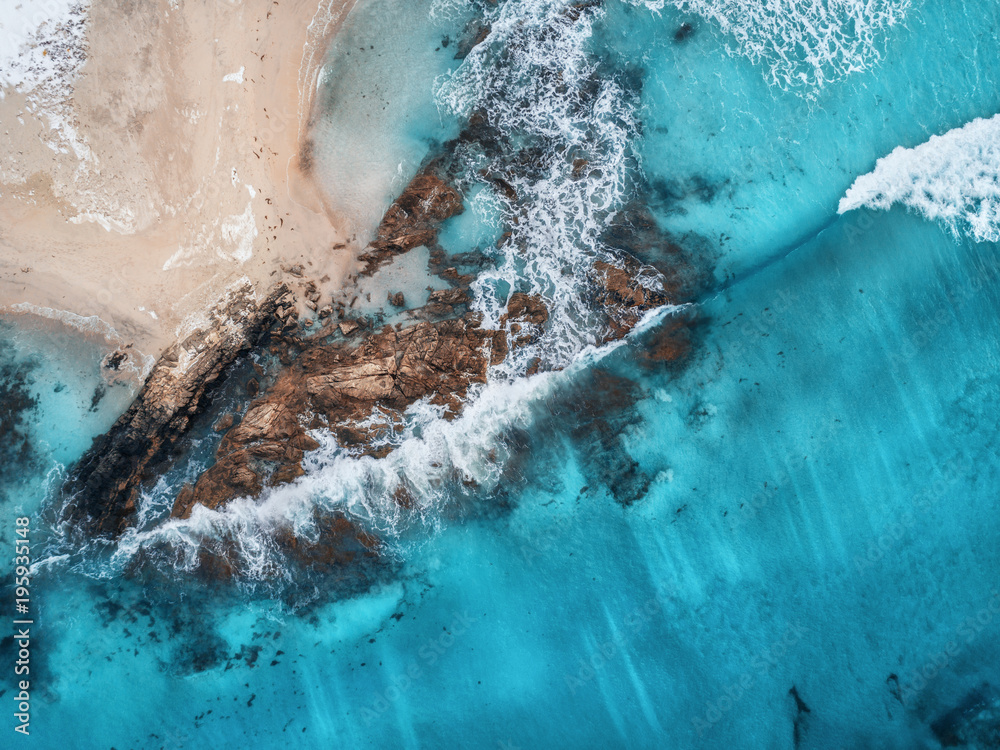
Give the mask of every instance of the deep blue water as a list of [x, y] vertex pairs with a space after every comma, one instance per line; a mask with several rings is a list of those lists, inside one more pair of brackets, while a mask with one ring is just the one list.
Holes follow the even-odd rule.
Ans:
[[[613, 0], [567, 24], [564, 1], [511, 0], [491, 10], [492, 36], [464, 61], [453, 55], [471, 13], [462, 3], [360, 1], [328, 59], [326, 111], [315, 146], [332, 185], [364, 163], [371, 176], [350, 200], [372, 201], [371, 220], [473, 109], [485, 109], [508, 128], [512, 144], [541, 148], [543, 169], [511, 179], [525, 203], [511, 207], [474, 175], [503, 165], [469, 162], [467, 211], [446, 224], [440, 242], [451, 255], [479, 248], [493, 260], [475, 285], [478, 309], [495, 319], [510, 288], [542, 293], [554, 315], [538, 349], [497, 370], [460, 419], [448, 424], [428, 407], [414, 409], [398, 450], [382, 461], [351, 458], [326, 442], [299, 484], [199, 523], [156, 525], [171, 493], [201, 457], [199, 446], [144, 503], [148, 530], [111, 549], [65, 550], [44, 514], [48, 472], [71, 463], [128, 403], [124, 387], [89, 411], [99, 380], [100, 347], [52, 345], [52, 335], [16, 321], [0, 329], [3, 404], [19, 404], [27, 454], [5, 442], [2, 528], [9, 539], [15, 515], [31, 514], [38, 553], [66, 556], [36, 567], [32, 732], [31, 747], [940, 748], [958, 731], [966, 747], [996, 747], [1000, 723], [1000, 532], [996, 438], [1000, 425], [1000, 261], [997, 245], [900, 207], [837, 213], [840, 198], [883, 155], [1000, 111], [996, 3], [779, 3], [779, 21], [821, 6], [841, 21], [840, 53], [816, 57], [794, 23], [773, 23], [761, 3], [689, 2], [684, 9]], [[180, 545], [211, 529], [240, 529], [249, 555], [269, 560], [259, 535], [267, 517], [297, 519], [314, 506], [343, 508], [387, 538], [396, 567], [372, 591], [339, 599], [322, 594], [324, 581], [270, 582], [207, 584], [181, 565], [135, 566], [143, 548], [168, 537]], [[690, 324], [691, 356], [678, 367], [648, 358], [663, 316], [618, 346], [596, 350], [579, 282], [584, 265], [605, 251], [604, 227], [639, 201], [708, 279], [682, 315]], [[380, 499], [404, 478], [415, 489], [422, 511], [403, 516]], [[518, 252], [494, 249], [505, 222], [516, 214]], [[523, 378], [533, 355], [565, 369]], [[571, 179], [572, 158], [583, 153], [590, 163], [588, 178]], [[238, 401], [236, 387], [218, 396], [220, 410]], [[415, 295], [428, 281], [406, 266]], [[984, 164], [984, 180], [996, 182], [1000, 163]]]

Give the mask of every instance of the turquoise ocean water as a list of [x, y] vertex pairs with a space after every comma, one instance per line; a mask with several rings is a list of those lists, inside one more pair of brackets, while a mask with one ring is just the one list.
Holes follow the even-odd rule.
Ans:
[[[389, 459], [356, 459], [324, 441], [303, 480], [264, 499], [190, 523], [157, 524], [175, 487], [204, 457], [210, 419], [236, 401], [238, 388], [220, 392], [185, 459], [143, 502], [145, 527], [112, 547], [67, 548], [45, 498], [54, 480], [127, 405], [131, 387], [100, 385], [100, 348], [15, 318], [0, 327], [2, 529], [11, 540], [15, 516], [32, 517], [34, 550], [31, 736], [1, 744], [43, 748], [609, 748], [997, 748], [1000, 735], [1000, 537], [996, 437], [1000, 428], [1000, 258], [996, 244], [967, 230], [969, 211], [989, 222], [1000, 171], [987, 143], [954, 145], [954, 163], [975, 164], [974, 194], [942, 220], [898, 206], [837, 211], [850, 186], [896, 147], [912, 148], [1000, 110], [1000, 8], [994, 2], [696, 1], [672, 3], [613, 0], [575, 10], [560, 0], [484, 3], [360, 0], [326, 60], [314, 154], [330, 191], [358, 170], [367, 178], [341, 200], [371, 203], [371, 220], [475, 110], [499, 121], [507, 154], [491, 164], [472, 154], [461, 177], [468, 210], [445, 225], [440, 244], [461, 263], [474, 248], [482, 251], [475, 305], [496, 321], [510, 290], [535, 291], [548, 300], [553, 320], [542, 341], [497, 370], [455, 423], [419, 405]], [[342, 508], [387, 538], [394, 565], [372, 590], [340, 599], [320, 580], [206, 584], [179, 559], [139, 565], [154, 543], [238, 528], [247, 556], [269, 564], [263, 516], [296, 519], [315, 505]], [[619, 346], [594, 347], [580, 274], [610, 241], [606, 227], [641, 204], [661, 236], [680, 245], [703, 279], [691, 304], [649, 321]], [[691, 357], [671, 367], [646, 355], [671, 314], [691, 322]], [[421, 512], [401, 516], [380, 499], [402, 479], [415, 490]], [[477, 175], [505, 168], [520, 201], [513, 206]], [[474, 18], [492, 31], [478, 49], [457, 60]], [[559, 370], [523, 377], [532, 356]], [[946, 165], [925, 174], [932, 186], [955, 177]], [[14, 690], [1, 692], [12, 737]], [[655, 245], [640, 249], [649, 263], [668, 264]], [[495, 248], [514, 216], [514, 242]], [[588, 161], [584, 179], [572, 176], [578, 158]]]

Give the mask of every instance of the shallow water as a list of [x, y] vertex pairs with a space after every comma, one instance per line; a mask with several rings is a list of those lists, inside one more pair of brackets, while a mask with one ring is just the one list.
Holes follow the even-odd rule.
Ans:
[[[439, 47], [460, 38], [472, 13], [459, 3], [413, 3], [397, 14], [372, 0], [360, 4], [326, 64], [327, 118], [316, 132], [316, 158], [335, 184], [370, 159], [372, 179], [344, 198], [370, 207], [371, 222], [440, 143], [455, 135], [468, 108], [486, 108], [505, 123], [510, 150], [501, 160], [465, 162], [466, 211], [445, 224], [439, 244], [450, 257], [483, 252], [475, 306], [496, 321], [511, 290], [538, 291], [551, 303], [552, 325], [538, 345], [497, 370], [454, 423], [426, 404], [414, 407], [386, 459], [357, 458], [325, 439], [305, 478], [254, 503], [157, 527], [175, 489], [210, 456], [212, 420], [245, 402], [249, 362], [240, 363], [197, 428], [190, 453], [144, 501], [150, 532], [37, 567], [33, 592], [38, 607], [32, 747], [126, 747], [613, 747], [938, 748], [958, 725], [941, 719], [963, 704], [979, 722], [981, 748], [997, 730], [1000, 605], [996, 511], [1000, 270], [996, 244], [969, 223], [940, 221], [905, 197], [910, 181], [882, 203], [839, 205], [850, 186], [896, 146], [913, 147], [997, 110], [998, 10], [993, 3], [806, 3], [838, 13], [849, 33], [865, 9], [896, 12], [893, 24], [871, 17], [872, 41], [804, 68], [771, 27], [740, 26], [735, 3], [607, 3], [577, 23], [565, 24], [564, 3], [517, 0], [487, 11], [496, 37], [461, 62]], [[393, 563], [371, 590], [343, 598], [330, 580], [248, 581], [241, 588], [209, 583], [178, 567], [132, 565], [146, 545], [238, 529], [250, 553], [273, 563], [260, 531], [275, 517], [303, 524], [313, 507], [342, 509], [385, 535]], [[90, 412], [100, 354], [91, 349], [64, 350], [30, 329], [0, 330], [16, 347], [0, 348], [4, 403], [21, 404], [34, 456], [7, 482], [4, 521], [32, 513], [40, 550], [63, 551], [38, 514], [48, 471], [71, 462], [126, 404], [128, 393], [109, 394]], [[599, 349], [580, 285], [586, 262], [609, 251], [605, 224], [642, 202], [707, 280], [679, 315], [689, 322], [692, 354], [682, 366], [650, 359], [661, 325], [653, 320], [619, 346]], [[426, 294], [424, 247], [387, 268], [363, 309], [386, 308], [385, 293]], [[508, 179], [520, 199], [511, 201], [478, 171], [509, 169], [509, 153], [530, 149], [538, 158]], [[384, 499], [400, 481], [415, 491], [421, 511], [405, 514]], [[998, 171], [990, 150], [977, 143], [950, 162]], [[563, 371], [522, 376], [539, 349]], [[400, 54], [373, 62], [359, 51], [370, 38], [369, 57], [389, 40]], [[356, 94], [383, 90], [384, 117]], [[592, 173], [580, 181], [572, 162], [583, 154]], [[514, 225], [515, 240], [498, 249], [497, 237]], [[749, 52], [753, 31], [772, 46]], [[929, 185], [951, 171], [921, 173]], [[666, 263], [654, 246], [645, 260]]]
[[[312, 126], [313, 149], [311, 155], [320, 182], [333, 209], [351, 220], [362, 247], [396, 194], [406, 186], [433, 145], [457, 134], [457, 123], [440, 113], [429, 93], [435, 78], [456, 68], [460, 62], [454, 59], [456, 31], [463, 24], [451, 19], [430, 0], [401, 4], [383, 0], [368, 0], [355, 4], [331, 45], [319, 74], [318, 95]], [[460, 19], [469, 14], [465, 10], [455, 13]]]

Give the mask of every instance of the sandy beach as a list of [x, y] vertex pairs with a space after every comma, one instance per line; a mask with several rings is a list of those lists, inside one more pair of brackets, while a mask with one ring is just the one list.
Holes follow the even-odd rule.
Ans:
[[97, 316], [141, 352], [155, 356], [192, 322], [191, 316], [213, 304], [230, 288], [248, 279], [261, 293], [282, 277], [294, 284], [298, 278], [281, 270], [298, 265], [327, 292], [339, 287], [352, 267], [356, 249], [308, 175], [299, 170], [298, 153], [323, 50], [356, 0], [239, 0], [205, 3], [154, 1], [146, 3], [96, 0], [88, 13], [81, 63], [65, 85], [25, 91], [6, 86], [0, 105], [0, 147], [6, 155], [0, 172], [0, 310], [48, 308], [50, 315]]

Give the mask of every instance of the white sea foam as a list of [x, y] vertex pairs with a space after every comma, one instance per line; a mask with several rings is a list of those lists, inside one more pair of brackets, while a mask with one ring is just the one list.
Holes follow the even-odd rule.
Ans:
[[944, 223], [954, 232], [964, 232], [978, 241], [1000, 242], [1000, 114], [988, 119], [978, 119], [944, 134], [933, 136], [926, 142], [913, 148], [898, 147], [886, 156], [878, 160], [874, 170], [856, 179], [840, 202], [838, 210], [841, 214], [860, 207], [884, 210], [898, 202], [930, 219]]
[[[253, 244], [259, 233], [252, 205], [257, 193], [250, 185], [246, 185], [250, 194], [250, 198], [242, 214], [233, 214], [223, 218], [215, 217], [194, 231], [188, 243], [179, 245], [177, 250], [163, 263], [162, 270], [167, 271], [179, 268], [202, 265], [209, 265], [221, 261], [242, 264], [246, 263], [253, 255]], [[237, 172], [233, 169], [231, 178], [235, 187], [239, 184]]]
[[672, 5], [685, 12], [694, 13], [716, 24], [735, 41], [729, 53], [747, 56], [755, 65], [763, 66], [767, 80], [777, 87], [810, 95], [816, 90], [851, 73], [867, 69], [881, 58], [886, 30], [903, 22], [911, 0], [671, 0]]
[[[586, 301], [587, 277], [596, 259], [611, 259], [599, 236], [629, 195], [629, 169], [635, 165], [630, 143], [638, 129], [633, 107], [621, 85], [612, 78], [596, 78], [595, 63], [587, 53], [594, 15], [568, 13], [572, 4], [565, 1], [527, 0], [503, 5], [491, 22], [491, 32], [485, 42], [476, 47], [455, 74], [439, 83], [438, 98], [441, 105], [463, 116], [482, 108], [501, 131], [523, 142], [545, 144], [543, 174], [507, 176], [520, 200], [515, 204], [496, 193], [512, 238], [499, 250], [496, 267], [482, 271], [474, 284], [475, 308], [484, 315], [484, 326], [498, 329], [510, 295], [497, 292], [507, 283], [512, 290], [537, 294], [546, 301], [550, 316], [544, 333], [536, 343], [516, 351], [497, 372], [515, 378], [537, 356], [545, 367], [563, 367], [602, 335], [601, 314]], [[588, 159], [589, 178], [573, 179], [573, 161], [578, 155]]]
[[217, 249], [218, 254], [224, 259], [234, 261], [242, 264], [249, 260], [252, 256], [253, 243], [258, 234], [252, 207], [252, 197], [242, 214], [230, 216], [223, 220], [221, 226], [222, 235], [231, 248], [227, 253], [221, 249]]
[[109, 233], [113, 229], [122, 234], [129, 234], [135, 231], [134, 213], [128, 206], [118, 206], [117, 215], [111, 215], [97, 211], [84, 211], [68, 219], [72, 223], [76, 224], [89, 223], [96, 223]]

